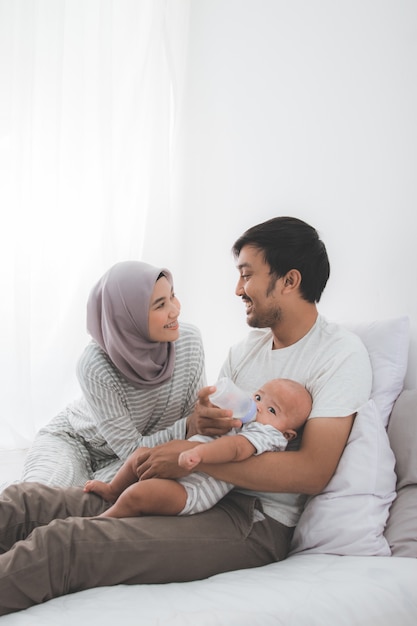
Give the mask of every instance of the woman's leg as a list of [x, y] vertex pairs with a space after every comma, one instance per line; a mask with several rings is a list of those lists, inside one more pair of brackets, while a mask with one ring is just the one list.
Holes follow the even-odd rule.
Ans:
[[[260, 566], [286, 557], [293, 532], [255, 509], [255, 498], [237, 493], [228, 495], [211, 510], [189, 517], [146, 517], [119, 519], [111, 518], [84, 519], [79, 517], [56, 520], [46, 526], [36, 528], [27, 539], [16, 544], [12, 550], [0, 555], [0, 615], [26, 608], [54, 597], [93, 587], [122, 584], [160, 583], [201, 579], [225, 571]], [[28, 525], [22, 519], [22, 509], [26, 509], [30, 520], [43, 508], [46, 514], [37, 514], [42, 523], [46, 523], [55, 514], [98, 515], [104, 504], [98, 497], [78, 490], [51, 490], [55, 493], [33, 489], [29, 498], [24, 499], [21, 484], [8, 488], [8, 497], [19, 502], [11, 507], [15, 509], [15, 524]], [[0, 532], [13, 516], [2, 513], [4, 501], [0, 501]], [[18, 495], [10, 490], [20, 487]], [[43, 505], [36, 504], [36, 495]], [[88, 505], [88, 499], [95, 501]]]
[[23, 482], [39, 482], [46, 485], [58, 487], [83, 486], [92, 475], [91, 461], [89, 453], [82, 439], [75, 434], [71, 432], [71, 428], [65, 416], [59, 415], [48, 425], [37, 434], [25, 460], [22, 477]]
[[114, 477], [123, 465], [123, 461], [119, 459], [115, 458], [108, 458], [98, 462], [95, 458], [93, 478], [103, 482], [110, 482]]

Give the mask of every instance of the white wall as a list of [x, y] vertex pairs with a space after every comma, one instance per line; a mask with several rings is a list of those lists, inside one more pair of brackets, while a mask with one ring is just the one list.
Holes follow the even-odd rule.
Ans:
[[[417, 266], [417, 229], [415, 224], [417, 156], [417, 2], [411, 0], [196, 0], [191, 2], [190, 57], [182, 121], [181, 146], [176, 162], [180, 183], [176, 190], [176, 202], [184, 214], [172, 232], [175, 248], [169, 261], [176, 271], [177, 289], [183, 303], [183, 317], [194, 321], [201, 327], [206, 344], [209, 382], [213, 382], [229, 345], [247, 332], [242, 305], [233, 293], [237, 276], [230, 250], [233, 241], [249, 226], [279, 214], [295, 215], [316, 226], [326, 243], [333, 273], [319, 307], [324, 316], [339, 321], [367, 321], [408, 314], [412, 327], [412, 342], [406, 387], [417, 387], [417, 293], [415, 277]], [[186, 252], [186, 262], [179, 258]]]

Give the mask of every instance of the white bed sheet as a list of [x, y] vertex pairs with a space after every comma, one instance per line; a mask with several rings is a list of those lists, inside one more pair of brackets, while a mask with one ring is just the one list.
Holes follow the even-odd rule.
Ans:
[[148, 626], [278, 626], [398, 626], [417, 626], [417, 559], [386, 557], [344, 557], [328, 555], [296, 555], [283, 562], [255, 569], [226, 573], [201, 581], [160, 585], [120, 586], [87, 590], [52, 600], [44, 604], [2, 618], [1, 626], [83, 626], [98, 623], [102, 626], [137, 626], [141, 624]]
[[[236, 626], [394, 626], [417, 626], [417, 559], [392, 557], [347, 557], [313, 554], [309, 555], [295, 555], [282, 562], [256, 569], [236, 571], [211, 577], [207, 580], [160, 585], [120, 586], [92, 589], [65, 596], [1, 618], [0, 626], [90, 626], [95, 623], [105, 626]], [[0, 485], [19, 478], [25, 451], [0, 452]]]

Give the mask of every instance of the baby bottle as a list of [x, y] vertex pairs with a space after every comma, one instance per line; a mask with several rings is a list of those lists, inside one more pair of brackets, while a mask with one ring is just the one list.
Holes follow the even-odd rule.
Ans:
[[247, 423], [255, 420], [257, 410], [255, 400], [248, 394], [233, 383], [229, 378], [223, 377], [218, 380], [216, 384], [216, 391], [209, 396], [211, 402], [221, 408], [233, 410], [233, 417], [241, 420], [242, 423]]

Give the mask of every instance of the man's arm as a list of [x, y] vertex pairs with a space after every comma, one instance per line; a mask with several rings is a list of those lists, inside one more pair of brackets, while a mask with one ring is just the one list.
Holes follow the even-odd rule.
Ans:
[[[266, 452], [261, 455], [236, 463], [232, 463], [199, 465], [199, 470], [248, 490], [293, 493], [303, 493], [309, 495], [315, 495], [323, 490], [334, 474], [348, 439], [355, 415], [345, 417], [325, 418], [316, 417], [308, 420], [304, 429], [301, 445], [299, 451]], [[181, 452], [196, 446], [198, 442], [180, 441], [173, 441], [138, 454], [138, 478], [145, 479], [154, 477], [169, 478], [183, 477], [187, 472], [178, 465], [178, 457]], [[213, 389], [208, 387], [199, 391], [199, 399], [194, 412], [188, 419], [188, 428], [190, 432], [198, 432], [209, 435], [226, 432], [239, 421], [231, 418], [231, 412], [213, 407], [208, 398]]]
[[181, 453], [178, 460], [179, 465], [185, 469], [190, 471], [201, 463], [215, 464], [233, 462], [239, 462], [248, 458], [256, 452], [255, 446], [244, 436], [237, 434], [238, 435], [223, 436], [206, 443], [202, 443], [191, 449]]
[[[198, 469], [216, 478], [230, 482], [242, 488], [259, 491], [304, 493], [311, 496], [321, 492], [333, 476], [348, 439], [353, 422], [353, 415], [341, 418], [315, 418], [308, 420], [303, 433], [302, 442], [299, 451], [267, 452], [236, 463], [215, 464], [200, 465]], [[188, 473], [178, 465], [178, 457], [181, 452], [200, 444], [196, 442], [182, 441], [174, 441], [140, 453], [138, 460], [138, 474], [143, 479], [154, 477], [177, 478]]]
[[315, 495], [323, 490], [332, 477], [335, 471], [348, 439], [353, 422], [353, 415], [342, 418], [316, 418], [308, 420], [304, 430], [302, 442], [299, 451], [269, 452], [248, 459], [239, 463], [231, 463], [220, 465], [200, 465], [198, 469], [216, 478], [230, 482], [239, 487], [252, 490], [273, 492], [302, 493], [310, 495]]

